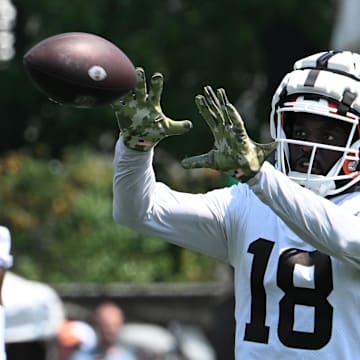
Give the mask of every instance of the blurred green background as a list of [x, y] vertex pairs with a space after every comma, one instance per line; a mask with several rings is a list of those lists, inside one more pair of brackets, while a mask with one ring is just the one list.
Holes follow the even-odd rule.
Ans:
[[137, 66], [143, 66], [149, 78], [154, 71], [163, 72], [165, 79], [162, 106], [165, 113], [175, 119], [192, 119], [194, 129], [184, 136], [165, 139], [156, 150], [155, 166], [159, 179], [180, 191], [201, 192], [226, 184], [226, 179], [216, 172], [204, 169], [186, 172], [178, 164], [183, 157], [208, 151], [212, 144], [211, 134], [196, 110], [193, 98], [207, 85], [225, 88], [230, 99], [244, 116], [250, 136], [259, 141], [268, 141], [268, 119], [272, 94], [280, 80], [298, 58], [328, 49], [337, 8], [335, 0], [300, 1], [294, 0], [225, 0], [218, 2], [191, 0], [132, 0], [72, 1], [54, 0], [14, 1], [17, 17], [14, 33], [16, 38], [14, 59], [1, 65], [0, 175], [0, 222], [11, 229], [13, 238], [12, 251], [15, 258], [14, 271], [26, 277], [47, 282], [58, 283], [73, 281], [94, 282], [207, 281], [217, 277], [220, 264], [213, 260], [115, 225], [112, 219], [112, 159], [114, 146], [118, 133], [114, 115], [109, 107], [90, 109], [76, 109], [57, 105], [51, 102], [33, 86], [23, 68], [22, 57], [28, 49], [44, 38], [63, 32], [80, 31], [94, 33], [110, 40], [123, 50]]

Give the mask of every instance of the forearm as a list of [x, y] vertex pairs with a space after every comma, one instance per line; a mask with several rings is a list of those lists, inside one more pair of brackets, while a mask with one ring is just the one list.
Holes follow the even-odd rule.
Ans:
[[10, 232], [8, 228], [4, 226], [0, 226], [0, 340], [1, 338], [0, 347], [0, 360], [6, 360], [5, 345], [5, 313], [3, 305], [3, 285], [4, 279], [7, 269], [11, 267], [13, 263], [13, 258], [10, 253], [11, 247], [11, 236]]
[[320, 251], [330, 255], [344, 259], [360, 267], [360, 218], [353, 213], [334, 204], [330, 201], [317, 195], [311, 191], [300, 186], [275, 169], [268, 163], [264, 163], [259, 173], [252, 179], [248, 182], [251, 188], [261, 201], [270, 207], [300, 238]]
[[114, 162], [113, 203], [113, 215], [116, 222], [129, 226], [133, 223], [137, 223], [140, 219], [144, 219], [150, 206], [150, 196], [146, 195], [151, 193], [152, 189], [155, 185], [155, 179], [151, 165], [153, 157], [153, 150], [146, 152], [141, 152], [129, 149], [124, 145], [121, 136], [116, 145]]
[[127, 149], [120, 138], [117, 144], [114, 165], [114, 194], [113, 213], [115, 221], [120, 224], [152, 236], [158, 237], [175, 244], [214, 257], [223, 261], [227, 261], [227, 247], [223, 225], [223, 218], [227, 202], [231, 196], [227, 190], [222, 196], [214, 194], [193, 194], [177, 192], [172, 190], [164, 184], [156, 181], [151, 164], [152, 160], [152, 154], [148, 152], [138, 152]]

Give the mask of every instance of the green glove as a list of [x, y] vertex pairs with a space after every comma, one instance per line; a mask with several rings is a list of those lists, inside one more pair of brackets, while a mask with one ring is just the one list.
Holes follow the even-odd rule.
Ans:
[[148, 151], [164, 138], [173, 135], [180, 135], [188, 131], [192, 127], [192, 123], [188, 120], [180, 121], [174, 121], [164, 115], [160, 106], [160, 102], [163, 86], [163, 77], [161, 73], [156, 73], [152, 76], [149, 93], [147, 91], [145, 74], [143, 68], [136, 68], [137, 78], [137, 83], [134, 92], [112, 104], [125, 144], [129, 148], [140, 151]]
[[224, 89], [218, 89], [216, 94], [210, 86], [204, 87], [204, 95], [197, 95], [195, 100], [198, 110], [209, 126], [214, 136], [214, 147], [208, 153], [187, 158], [182, 161], [182, 166], [187, 169], [194, 168], [210, 168], [218, 170], [232, 176], [241, 181], [246, 181], [253, 177], [259, 170], [262, 164], [265, 160], [277, 147], [277, 143], [273, 142], [268, 144], [259, 144], [251, 140], [247, 134], [243, 121], [236, 109], [228, 100]]

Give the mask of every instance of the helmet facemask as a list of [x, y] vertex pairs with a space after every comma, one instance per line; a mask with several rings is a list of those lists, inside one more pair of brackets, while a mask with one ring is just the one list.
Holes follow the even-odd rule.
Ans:
[[[338, 194], [348, 190], [360, 180], [359, 150], [360, 146], [360, 128], [359, 124], [360, 108], [360, 55], [349, 51], [327, 51], [309, 56], [296, 62], [292, 71], [285, 75], [274, 95], [272, 101], [272, 109], [270, 119], [270, 129], [272, 137], [279, 143], [276, 155], [276, 167], [285, 174], [298, 183], [322, 196], [328, 196]], [[348, 130], [344, 144], [334, 146], [323, 141], [313, 142], [311, 138], [291, 139], [286, 128], [286, 114], [297, 113], [311, 114], [325, 118], [329, 121], [329, 128], [338, 122], [345, 124]], [[295, 145], [304, 146], [311, 149], [308, 164], [299, 171], [293, 170], [290, 148]], [[330, 154], [337, 153], [336, 160], [330, 168], [320, 174], [315, 171], [318, 153], [326, 151]]]
[[[277, 109], [276, 140], [279, 144], [276, 155], [276, 162], [277, 168], [286, 174], [292, 180], [322, 196], [334, 195], [344, 191], [360, 180], [359, 163], [359, 117], [352, 114], [345, 116], [336, 114], [336, 105], [322, 98], [315, 100], [305, 100], [303, 95], [293, 99], [288, 99]], [[311, 136], [303, 138], [294, 135], [293, 129], [296, 118], [298, 123], [302, 123], [301, 117], [310, 119], [314, 122], [324, 119], [330, 128], [335, 126], [344, 133], [341, 143], [333, 144], [329, 141], [312, 140]], [[327, 156], [331, 160], [324, 169], [319, 158]], [[299, 164], [294, 164], [298, 160], [304, 164], [299, 170]], [[296, 147], [297, 152], [299, 159], [294, 155]]]

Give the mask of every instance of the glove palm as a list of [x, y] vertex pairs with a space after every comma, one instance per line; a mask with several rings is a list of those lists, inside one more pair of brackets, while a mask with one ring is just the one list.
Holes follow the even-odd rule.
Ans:
[[156, 73], [152, 76], [149, 93], [147, 90], [144, 70], [141, 67], [136, 69], [138, 81], [134, 92], [112, 104], [126, 146], [132, 149], [140, 151], [148, 151], [164, 138], [173, 135], [180, 135], [186, 132], [192, 127], [192, 123], [188, 120], [178, 121], [174, 121], [163, 114], [160, 103], [163, 86], [163, 77], [161, 73]]
[[259, 144], [251, 140], [247, 134], [243, 121], [236, 109], [228, 100], [224, 89], [218, 89], [216, 95], [210, 86], [204, 88], [205, 96], [201, 95], [196, 96], [195, 101], [200, 113], [207, 123], [213, 133], [214, 139], [214, 147], [208, 153], [184, 159], [182, 162], [183, 168], [201, 168], [206, 167], [216, 169], [243, 181], [246, 181], [255, 175], [259, 170], [266, 157], [276, 149], [277, 144], [274, 142], [267, 144]]

